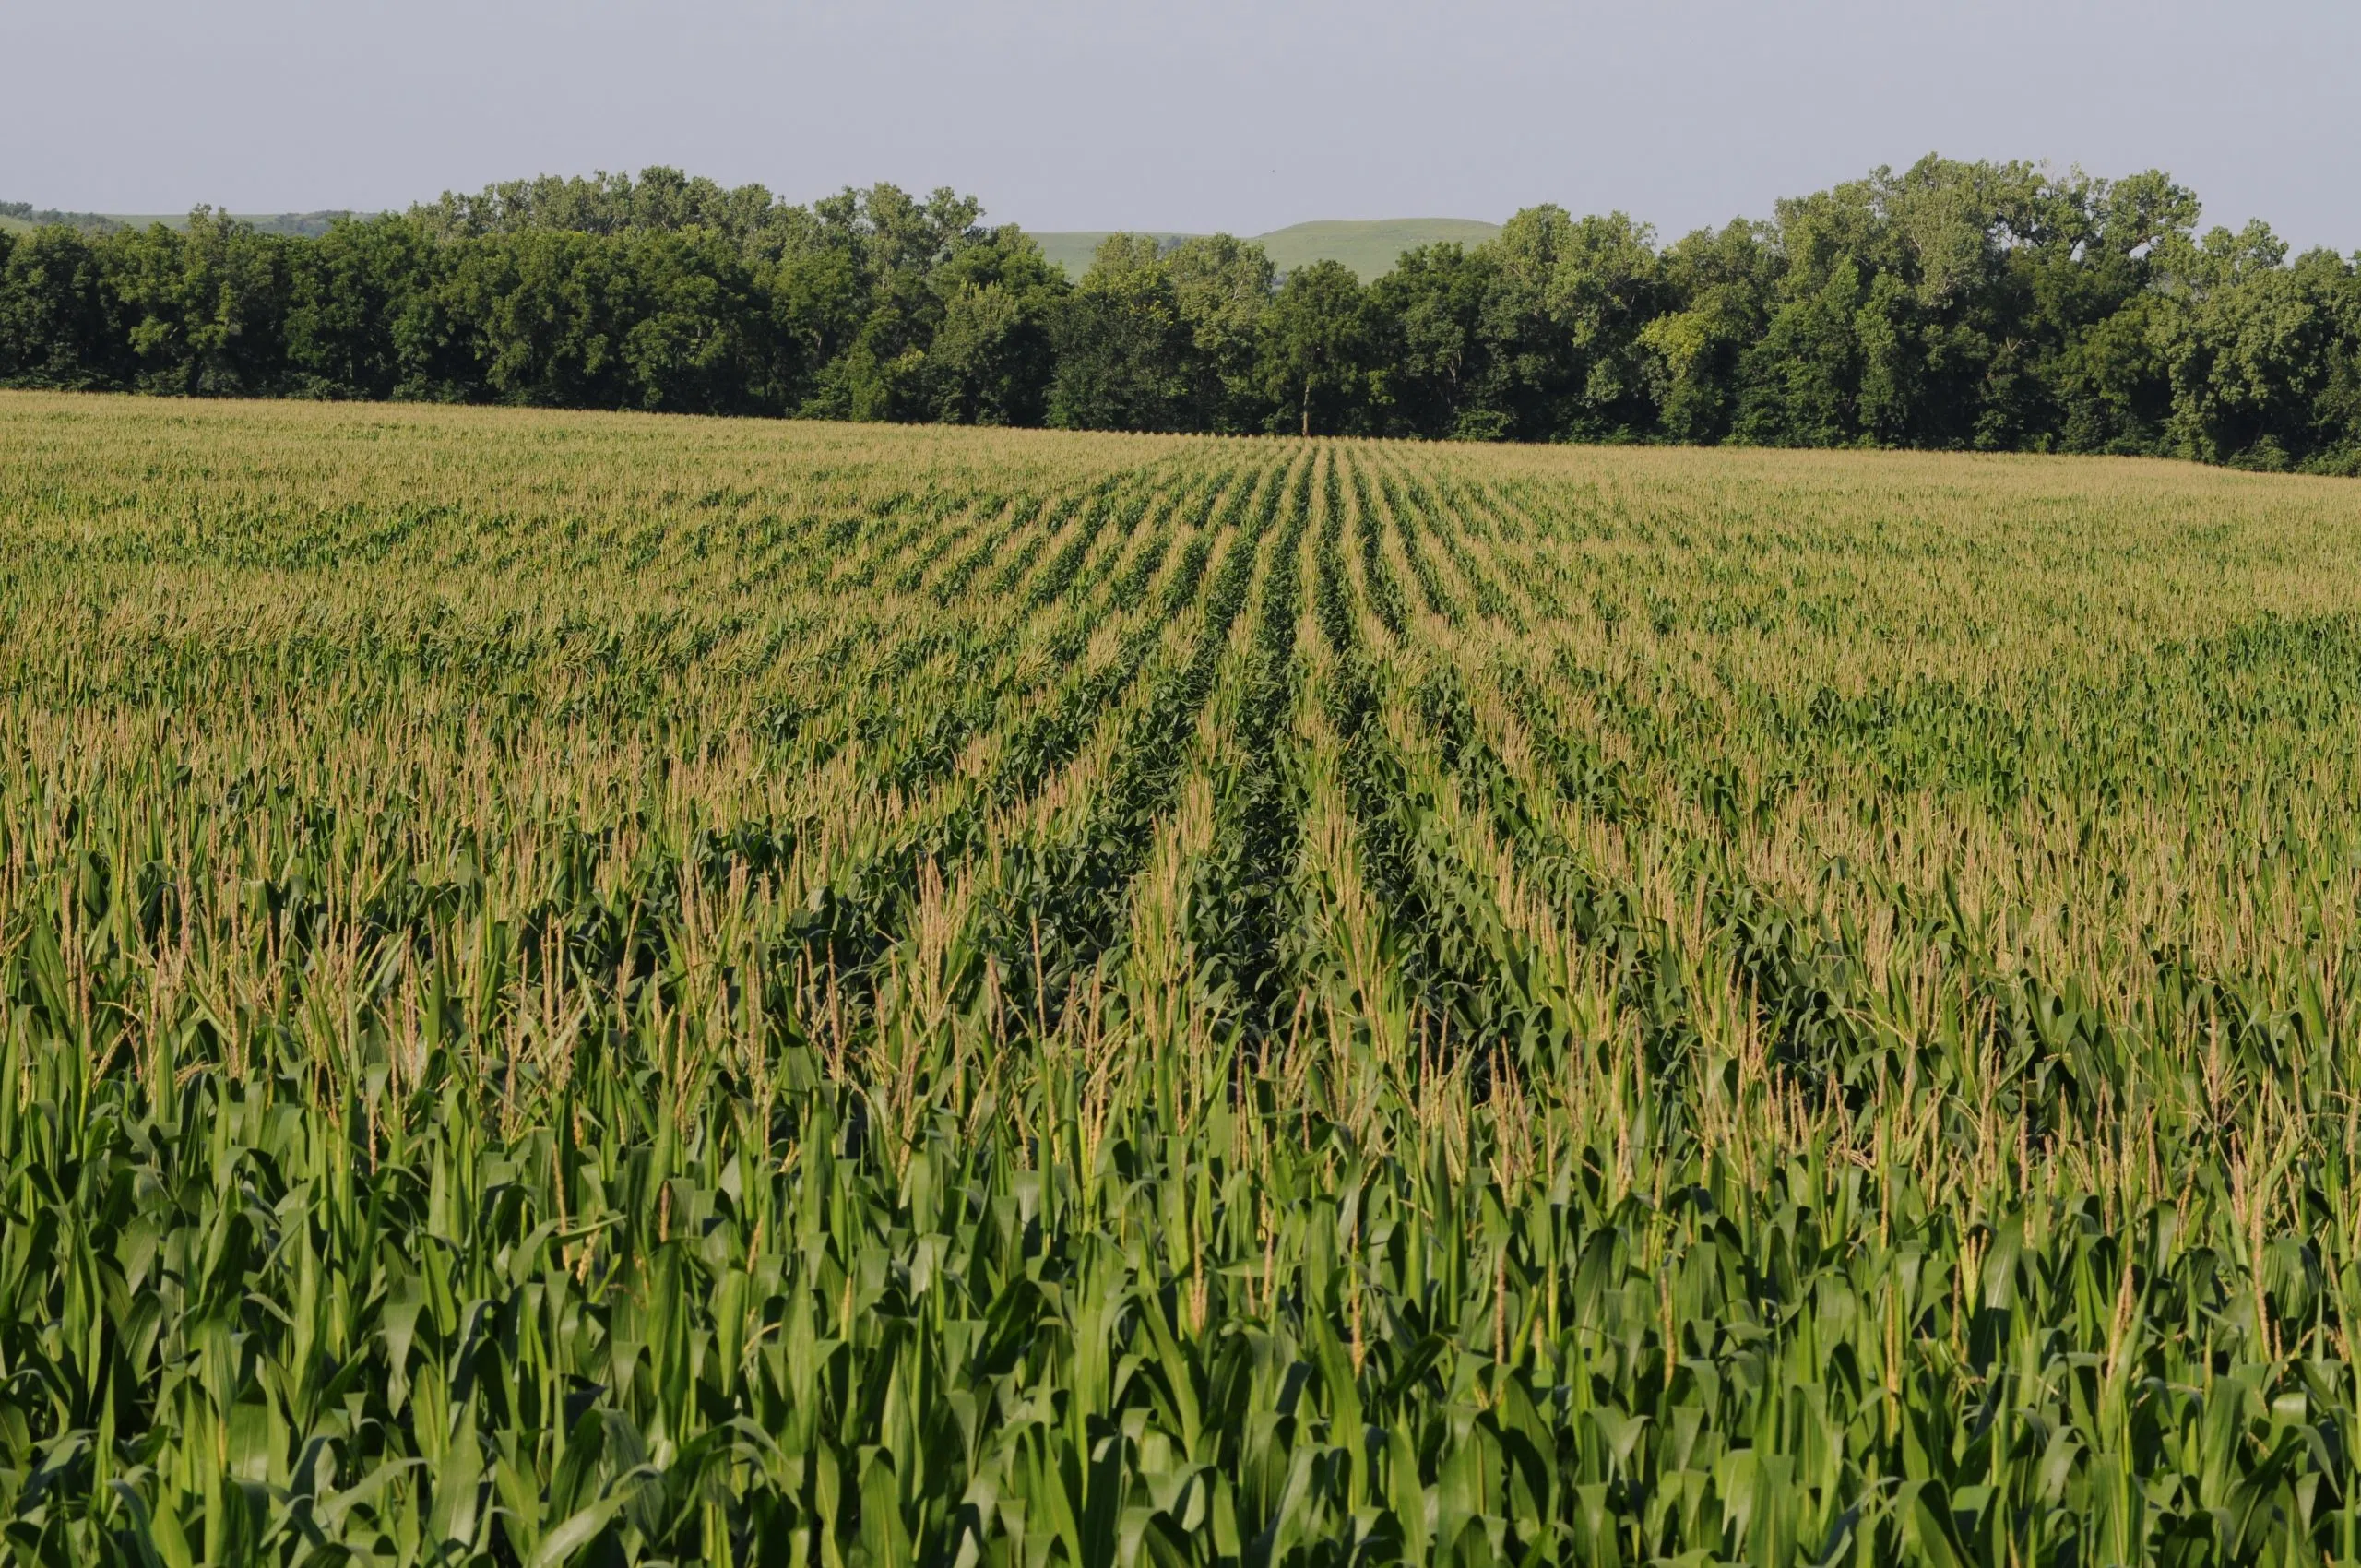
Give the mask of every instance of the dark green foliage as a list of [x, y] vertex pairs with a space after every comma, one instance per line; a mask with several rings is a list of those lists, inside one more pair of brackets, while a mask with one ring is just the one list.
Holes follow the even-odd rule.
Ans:
[[1334, 434], [1355, 428], [1366, 401], [1365, 386], [1372, 347], [1370, 317], [1364, 290], [1350, 270], [1334, 260], [1312, 263], [1290, 275], [1276, 291], [1263, 319], [1259, 365], [1274, 429]]
[[2145, 454], [2341, 474], [2361, 467], [2361, 272], [2327, 250], [2293, 257], [2263, 224], [2199, 233], [2196, 196], [2153, 171], [2117, 181], [1934, 157], [1779, 204], [1774, 220], [1699, 231], [1667, 245], [1625, 214], [1577, 217], [1547, 204], [1518, 212], [1491, 241], [1412, 249], [1366, 290], [1341, 264], [1311, 263], [1281, 279], [1260, 246], [1232, 238], [1110, 234], [1075, 285], [1015, 227], [984, 228], [974, 198], [881, 185], [800, 206], [670, 171], [510, 183], [381, 218], [259, 230], [201, 209], [183, 230], [53, 222], [0, 248], [0, 384], [218, 395], [433, 399], [843, 419], [1153, 431], [1347, 433], [1479, 440], [1711, 443]]
[[0, 375], [15, 385], [64, 387], [95, 387], [119, 385], [127, 368], [129, 346], [117, 327], [117, 307], [99, 255], [72, 230], [52, 226], [18, 240], [0, 235]]

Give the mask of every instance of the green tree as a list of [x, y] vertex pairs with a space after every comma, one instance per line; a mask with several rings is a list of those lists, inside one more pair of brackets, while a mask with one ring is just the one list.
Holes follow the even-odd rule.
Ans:
[[616, 254], [623, 272], [616, 325], [621, 357], [632, 403], [647, 410], [726, 414], [777, 411], [770, 374], [765, 314], [758, 306], [755, 277], [738, 247], [719, 230], [694, 229], [636, 232], [623, 242]]
[[932, 418], [931, 396], [940, 386], [929, 374], [927, 350], [944, 318], [950, 291], [942, 287], [937, 274], [964, 251], [992, 241], [991, 232], [977, 227], [981, 208], [976, 200], [943, 187], [922, 199], [883, 183], [865, 191], [848, 190], [812, 205], [810, 220], [783, 223], [782, 253], [807, 247], [838, 256], [851, 267], [850, 318], [832, 354], [813, 376], [803, 411], [817, 416], [874, 421]]
[[1557, 434], [1559, 404], [1572, 388], [1572, 366], [1561, 326], [1553, 318], [1552, 297], [1558, 264], [1571, 248], [1573, 220], [1561, 207], [1546, 204], [1519, 210], [1483, 248], [1490, 268], [1479, 330], [1493, 374], [1488, 399], [1498, 420], [1497, 434], [1513, 439], [1544, 440]]
[[1370, 313], [1380, 337], [1373, 396], [1384, 410], [1385, 427], [1394, 433], [1436, 438], [1499, 439], [1509, 434], [1509, 413], [1501, 406], [1501, 376], [1492, 340], [1485, 331], [1487, 303], [1497, 284], [1496, 253], [1489, 247], [1442, 243], [1405, 252], [1394, 267], [1370, 286]]
[[457, 339], [441, 295], [454, 251], [409, 219], [391, 216], [364, 220], [340, 220], [317, 240], [291, 251], [290, 302], [286, 324], [288, 361], [292, 387], [313, 397], [458, 400], [481, 395], [475, 360]]
[[1360, 416], [1366, 384], [1366, 360], [1371, 342], [1364, 290], [1356, 276], [1340, 263], [1323, 259], [1292, 272], [1277, 291], [1262, 321], [1260, 362], [1265, 391], [1278, 408], [1272, 418], [1296, 423], [1303, 435], [1312, 434], [1315, 422], [1331, 434], [1349, 428]]
[[191, 395], [264, 396], [285, 390], [287, 307], [291, 249], [306, 242], [263, 235], [205, 207], [195, 210], [184, 232], [156, 224], [142, 232], [117, 233], [101, 239], [100, 254], [127, 327], [133, 383], [141, 389]]
[[1187, 335], [1186, 419], [1193, 428], [1236, 433], [1262, 427], [1266, 411], [1255, 374], [1259, 327], [1276, 286], [1275, 268], [1261, 245], [1224, 233], [1187, 239], [1161, 258], [1175, 308]]
[[1064, 428], [1177, 430], [1189, 423], [1193, 349], [1171, 277], [1161, 262], [1156, 239], [1146, 234], [1111, 233], [1096, 248], [1093, 262], [1060, 312], [1056, 339], [1058, 367], [1050, 398], [1050, 422]]
[[485, 393], [495, 400], [548, 407], [624, 408], [637, 404], [622, 342], [631, 324], [632, 279], [616, 242], [572, 231], [527, 231], [462, 242], [457, 261], [445, 288], [445, 303], [479, 362]]
[[1738, 370], [1748, 348], [1761, 338], [1782, 264], [1774, 236], [1764, 225], [1737, 220], [1720, 230], [1697, 230], [1664, 252], [1664, 307], [1635, 334], [1662, 435], [1680, 442], [1716, 442], [1729, 435], [1738, 403]]
[[869, 297], [858, 235], [844, 227], [826, 223], [809, 208], [798, 208], [794, 221], [785, 227], [774, 253], [761, 261], [763, 294], [767, 303], [769, 338], [778, 357], [774, 372], [781, 408], [810, 415], [844, 414], [827, 407], [822, 376], [859, 339], [867, 314]]
[[46, 226], [12, 242], [0, 262], [0, 375], [13, 385], [76, 388], [120, 386], [126, 373], [127, 344], [100, 254], [94, 241], [65, 226]]
[[1620, 438], [1646, 433], [1655, 419], [1648, 352], [1641, 339], [1646, 324], [1664, 309], [1663, 270], [1649, 227], [1618, 212], [1574, 220], [1562, 231], [1544, 293], [1547, 320], [1560, 337], [1557, 355], [1563, 366], [1550, 380], [1566, 387], [1565, 401], [1549, 421], [1551, 435], [1582, 439]]
[[956, 248], [934, 274], [933, 286], [943, 310], [927, 350], [927, 374], [932, 416], [946, 422], [1026, 426], [1042, 422], [1056, 361], [1052, 335], [1061, 302], [1069, 291], [1062, 274], [1043, 256], [1038, 244], [1010, 224]]
[[10, 209], [45, 228], [0, 239], [0, 382], [184, 394], [494, 399], [558, 406], [1168, 430], [1367, 430], [1443, 438], [1722, 441], [2181, 454], [2212, 461], [2342, 471], [2361, 466], [2361, 279], [2354, 260], [2318, 251], [2293, 258], [2265, 226], [2197, 235], [2197, 197], [2156, 170], [2113, 181], [2023, 163], [1929, 158], [1778, 203], [1774, 220], [1699, 232], [1663, 250], [1635, 220], [1534, 206], [1487, 244], [1414, 249], [1366, 291], [1338, 266], [1308, 267], [1280, 284], [1261, 248], [1222, 234], [1176, 246], [1118, 235], [1073, 287], [1015, 227], [986, 228], [973, 196], [880, 184], [800, 205], [670, 170], [508, 182], [389, 217], [264, 232], [200, 208], [186, 226], [135, 232], [84, 215]]
[[2361, 305], [2353, 265], [2327, 250], [2312, 250], [2285, 266], [2286, 246], [2259, 220], [2236, 233], [2218, 227], [2198, 241], [2177, 236], [2164, 243], [2158, 258], [2170, 303], [2160, 332], [2174, 392], [2169, 438], [2177, 451], [2202, 459], [2271, 469], [2296, 466], [2321, 453], [2342, 455], [2354, 435], [2343, 414], [2344, 387], [2351, 386], [2352, 345], [2361, 338]]
[[464, 238], [551, 229], [614, 236], [635, 232], [673, 232], [694, 228], [719, 232], [742, 247], [760, 250], [773, 232], [791, 222], [793, 212], [759, 184], [732, 188], [661, 165], [644, 169], [636, 180], [627, 174], [599, 172], [587, 177], [544, 176], [499, 183], [469, 196], [445, 191], [436, 201], [411, 208], [409, 217], [422, 229], [439, 238]]

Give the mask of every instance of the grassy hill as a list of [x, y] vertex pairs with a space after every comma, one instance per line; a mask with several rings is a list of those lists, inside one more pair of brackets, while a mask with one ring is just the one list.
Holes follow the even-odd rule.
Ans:
[[[250, 225], [261, 232], [315, 238], [326, 232], [336, 219], [362, 215], [345, 210], [296, 213], [255, 214], [252, 213], [231, 214], [237, 220]], [[128, 227], [142, 228], [160, 223], [172, 229], [184, 229], [189, 220], [186, 214], [125, 215], [110, 214], [112, 220]]]
[[[1366, 281], [1390, 270], [1402, 251], [1432, 243], [1453, 241], [1472, 245], [1489, 239], [1499, 232], [1498, 224], [1465, 219], [1395, 219], [1392, 220], [1311, 221], [1251, 237], [1264, 246], [1282, 273], [1323, 258], [1341, 261]], [[1094, 251], [1109, 232], [1044, 232], [1034, 234], [1049, 258], [1077, 279], [1087, 267]], [[1158, 233], [1159, 241], [1173, 244], [1190, 236], [1175, 233]]]
[[1400, 219], [1360, 221], [1314, 221], [1293, 225], [1256, 237], [1282, 272], [1322, 259], [1340, 260], [1366, 281], [1392, 269], [1403, 251], [1430, 244], [1454, 242], [1473, 246], [1499, 233], [1499, 224], [1465, 219]]
[[[1071, 232], [1038, 232], [1031, 234], [1039, 244], [1048, 259], [1059, 266], [1072, 278], [1079, 278], [1087, 268], [1098, 245], [1116, 231], [1074, 231]], [[1157, 232], [1154, 237], [1166, 248], [1192, 236], [1176, 232]]]
[[[321, 211], [305, 213], [231, 214], [235, 219], [265, 233], [314, 237], [326, 233], [336, 218], [356, 215], [342, 211]], [[188, 214], [101, 214], [61, 212], [44, 217], [49, 221], [62, 221], [75, 227], [142, 229], [160, 223], [175, 230], [186, 227]], [[33, 220], [0, 213], [0, 231], [17, 233], [29, 232], [38, 225]]]
[[[1405, 249], [1451, 240], [1472, 246], [1498, 233], [1498, 224], [1465, 219], [1396, 219], [1393, 220], [1311, 221], [1251, 237], [1264, 246], [1282, 274], [1322, 258], [1342, 261], [1365, 281], [1389, 270]], [[1050, 259], [1075, 279], [1086, 271], [1097, 246], [1111, 232], [1105, 231], [1040, 232], [1034, 235]], [[323, 212], [232, 215], [264, 232], [317, 237], [343, 212]], [[139, 230], [159, 222], [175, 230], [186, 226], [187, 214], [64, 214], [62, 220], [86, 227], [114, 225]], [[28, 232], [36, 225], [28, 220], [0, 213], [0, 232]], [[1177, 244], [1191, 235], [1161, 232], [1154, 237], [1166, 245]]]

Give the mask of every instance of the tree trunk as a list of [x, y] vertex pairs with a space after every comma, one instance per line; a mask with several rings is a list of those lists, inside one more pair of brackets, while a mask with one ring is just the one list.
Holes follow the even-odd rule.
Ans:
[[1311, 379], [1307, 376], [1303, 388], [1301, 406], [1301, 434], [1307, 439], [1310, 434], [1309, 422], [1310, 400], [1311, 386]]

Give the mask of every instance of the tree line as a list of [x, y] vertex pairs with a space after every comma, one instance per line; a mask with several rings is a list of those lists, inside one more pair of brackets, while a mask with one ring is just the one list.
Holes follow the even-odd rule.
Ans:
[[2109, 180], [2025, 164], [1928, 159], [1898, 174], [1886, 169], [1669, 244], [1622, 213], [1578, 218], [1552, 205], [1521, 210], [1491, 242], [1414, 248], [1372, 283], [1329, 261], [1280, 275], [1257, 245], [1223, 235], [1165, 245], [1144, 235], [1113, 235], [1073, 282], [1015, 225], [986, 226], [974, 197], [877, 185], [801, 205], [671, 171], [512, 182], [389, 215], [338, 220], [318, 237], [267, 233], [202, 208], [183, 230], [107, 231], [56, 222], [0, 239], [0, 385], [202, 395], [404, 399], [1131, 430], [1360, 434], [1461, 439], [1638, 441], [2156, 454], [2261, 468], [2361, 474], [2361, 261], [2319, 248], [2295, 256], [2264, 223], [2200, 232], [2197, 196], [2158, 172]]

